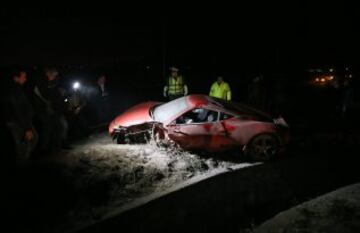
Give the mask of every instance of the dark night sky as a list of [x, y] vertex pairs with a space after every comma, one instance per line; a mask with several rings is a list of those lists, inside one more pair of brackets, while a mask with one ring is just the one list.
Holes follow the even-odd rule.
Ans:
[[301, 3], [288, 5], [268, 3], [267, 5], [254, 2], [253, 6], [238, 6], [216, 7], [210, 10], [203, 8], [197, 8], [187, 5], [176, 10], [172, 8], [165, 12], [152, 11], [148, 10], [128, 11], [126, 7], [116, 9], [109, 7], [84, 9], [72, 7], [51, 9], [31, 8], [13, 9], [15, 8], [1, 8], [0, 38], [0, 61], [2, 65], [13, 64], [104, 64], [117, 64], [124, 61], [143, 63], [161, 63], [164, 37], [166, 38], [167, 58], [169, 63], [175, 63], [199, 66], [213, 65], [225, 67], [238, 67], [250, 69], [257, 69], [267, 67], [306, 66], [349, 62], [354, 63], [359, 53], [359, 8], [343, 5], [314, 5], [310, 3]]

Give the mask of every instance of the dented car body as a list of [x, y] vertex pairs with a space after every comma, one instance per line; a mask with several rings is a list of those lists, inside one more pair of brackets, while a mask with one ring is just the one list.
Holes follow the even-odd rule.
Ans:
[[190, 95], [166, 103], [152, 102], [146, 102], [133, 107], [121, 114], [112, 121], [109, 127], [109, 134], [115, 138], [118, 143], [126, 143], [143, 142], [152, 137], [165, 142], [174, 143], [186, 150], [204, 150], [213, 152], [234, 149], [238, 149], [250, 155], [257, 155], [252, 157], [257, 160], [265, 160], [276, 154], [288, 143], [289, 137], [289, 131], [286, 122], [281, 118], [273, 118], [267, 114], [247, 106], [225, 101], [202, 95]]

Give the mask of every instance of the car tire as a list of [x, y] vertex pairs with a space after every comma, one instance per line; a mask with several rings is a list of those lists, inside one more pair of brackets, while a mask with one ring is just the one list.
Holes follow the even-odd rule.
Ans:
[[118, 144], [125, 144], [125, 138], [124, 134], [118, 133], [115, 137], [117, 145]]
[[267, 134], [261, 134], [254, 137], [245, 148], [244, 153], [245, 157], [250, 160], [256, 162], [263, 162], [268, 161], [274, 158], [278, 152], [280, 147], [280, 144], [278, 139], [275, 135]]

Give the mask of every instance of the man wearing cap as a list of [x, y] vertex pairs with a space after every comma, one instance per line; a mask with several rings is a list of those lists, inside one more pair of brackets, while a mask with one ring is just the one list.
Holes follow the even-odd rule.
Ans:
[[180, 97], [184, 96], [188, 94], [188, 88], [184, 81], [184, 78], [180, 75], [178, 74], [179, 70], [175, 67], [171, 67], [170, 70], [171, 74], [167, 81], [167, 85], [164, 88], [163, 95], [169, 99], [169, 100], [173, 100]]
[[220, 75], [217, 79], [217, 81], [212, 84], [210, 91], [209, 96], [218, 98], [223, 99], [229, 101], [231, 101], [231, 90], [229, 84], [223, 80], [223, 79]]

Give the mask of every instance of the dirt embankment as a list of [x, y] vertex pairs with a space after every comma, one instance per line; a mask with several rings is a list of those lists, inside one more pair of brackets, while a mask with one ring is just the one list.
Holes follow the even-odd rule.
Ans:
[[24, 223], [16, 226], [16, 232], [62, 232], [99, 221], [113, 212], [118, 212], [127, 205], [147, 196], [154, 194], [159, 194], [193, 179], [200, 178], [204, 179], [209, 176], [230, 170], [235, 166], [240, 166], [235, 162], [218, 160], [211, 158], [207, 158], [172, 148], [159, 148], [152, 144], [140, 145], [116, 145], [107, 134], [99, 134], [78, 144], [73, 151], [34, 161], [16, 177], [12, 198], [14, 204], [8, 206], [14, 218]]
[[[258, 225], [281, 211], [335, 189], [358, 181], [360, 177], [356, 161], [357, 155], [349, 149], [329, 147], [318, 149], [292, 152], [293, 156], [288, 158], [219, 175], [165, 196], [139, 207], [112, 217], [80, 231], [81, 233], [116, 232], [120, 229], [125, 232], [222, 232], [249, 232]], [[346, 155], [346, 159], [339, 159], [339, 155]]]
[[360, 232], [360, 183], [359, 183], [342, 188], [297, 206], [281, 213], [259, 226], [253, 233], [306, 233], [310, 232], [323, 233], [355, 233]]
[[[289, 150], [283, 159], [269, 163], [237, 170], [246, 165], [231, 161], [202, 157], [191, 153], [157, 148], [150, 145], [116, 145], [105, 135], [94, 135], [94, 137], [81, 143], [70, 153], [34, 162], [28, 169], [21, 172], [11, 184], [11, 199], [3, 198], [11, 216], [9, 223], [15, 219], [20, 224], [12, 225], [14, 232], [63, 232], [73, 228], [96, 222], [94, 226], [86, 228], [82, 232], [117, 232], [121, 229], [126, 232], [238, 232], [243, 229], [250, 229], [278, 213], [300, 203], [345, 185], [359, 181], [358, 165], [357, 161], [358, 155], [350, 146], [335, 147], [326, 140], [311, 140], [311, 144], [297, 145]], [[125, 212], [119, 211], [129, 203], [147, 203], [138, 200], [153, 194], [158, 194], [184, 183], [184, 188], [134, 209]], [[188, 180], [204, 180], [194, 185], [186, 187]], [[223, 172], [227, 173], [212, 177]]]

